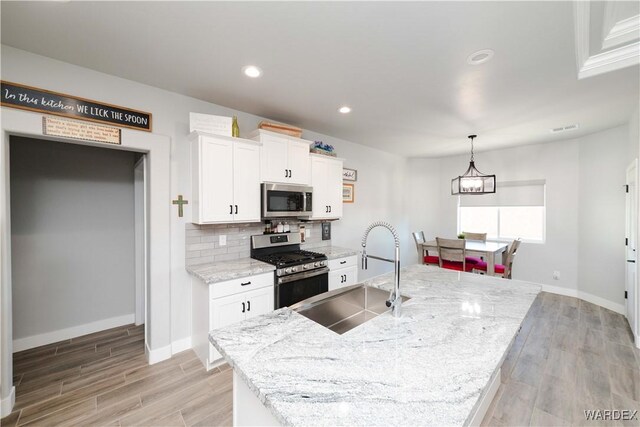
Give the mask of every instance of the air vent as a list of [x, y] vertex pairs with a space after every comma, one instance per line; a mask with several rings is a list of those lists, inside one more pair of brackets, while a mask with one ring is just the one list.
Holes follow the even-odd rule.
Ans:
[[551, 133], [556, 133], [568, 131], [575, 130], [579, 128], [579, 125], [577, 124], [573, 124], [567, 126], [549, 129]]

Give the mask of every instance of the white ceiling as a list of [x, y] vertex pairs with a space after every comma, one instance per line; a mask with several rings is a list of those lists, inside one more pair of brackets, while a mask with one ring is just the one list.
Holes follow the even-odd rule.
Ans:
[[[468, 152], [467, 133], [478, 133], [477, 150], [570, 138], [627, 122], [639, 99], [639, 66], [634, 66], [578, 81], [574, 37], [572, 2], [422, 2], [400, 3], [370, 2], [284, 2], [128, 2], [2, 2], [1, 40], [3, 44], [320, 132], [408, 156], [436, 156]], [[487, 47], [496, 51], [492, 61], [474, 67], [466, 64], [468, 54]], [[264, 70], [263, 77], [251, 81], [239, 71], [246, 64], [256, 64]], [[552, 135], [549, 129], [579, 123], [578, 130]], [[353, 108], [351, 115], [338, 114], [337, 107], [346, 104]]]

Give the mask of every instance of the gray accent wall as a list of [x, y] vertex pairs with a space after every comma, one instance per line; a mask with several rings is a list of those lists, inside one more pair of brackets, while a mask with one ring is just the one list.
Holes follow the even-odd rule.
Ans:
[[15, 137], [11, 137], [10, 149], [13, 322], [13, 340], [28, 337], [134, 313], [134, 200], [133, 173], [135, 154], [131, 152]]

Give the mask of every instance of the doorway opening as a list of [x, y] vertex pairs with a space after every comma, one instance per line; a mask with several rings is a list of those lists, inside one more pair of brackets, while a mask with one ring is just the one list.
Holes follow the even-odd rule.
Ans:
[[[11, 281], [12, 285], [13, 355], [43, 346], [54, 347], [60, 353], [60, 343], [68, 341], [69, 357], [78, 349], [90, 353], [86, 334], [100, 335], [100, 331], [143, 324], [146, 317], [146, 302], [148, 267], [147, 198], [146, 157], [143, 153], [15, 136], [10, 137]], [[145, 334], [137, 333], [122, 345], [145, 347]], [[84, 336], [80, 342], [74, 343], [74, 338]], [[135, 332], [145, 330], [140, 325]]]

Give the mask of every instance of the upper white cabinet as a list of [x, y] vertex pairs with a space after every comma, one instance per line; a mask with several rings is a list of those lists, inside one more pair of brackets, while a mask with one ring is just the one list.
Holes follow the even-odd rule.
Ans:
[[261, 179], [262, 182], [272, 182], [294, 184], [309, 184], [309, 142], [301, 139], [259, 129], [253, 132], [250, 137], [254, 140], [262, 142]]
[[343, 159], [335, 158], [322, 155], [310, 154], [311, 176], [311, 184], [313, 188], [313, 206], [312, 219], [337, 219], [342, 217], [343, 208], [342, 201], [342, 179]]
[[192, 221], [197, 224], [239, 222], [260, 222], [260, 144], [253, 141], [236, 138], [193, 132], [190, 136], [191, 141], [192, 165]]

